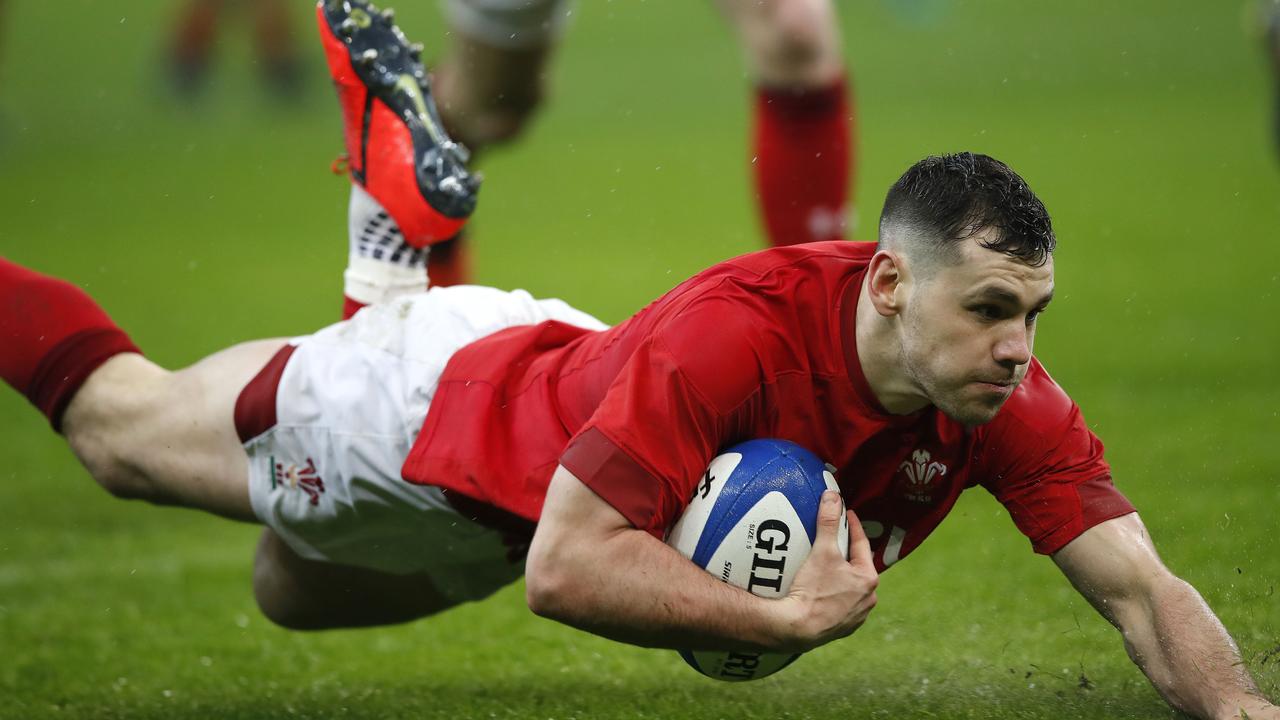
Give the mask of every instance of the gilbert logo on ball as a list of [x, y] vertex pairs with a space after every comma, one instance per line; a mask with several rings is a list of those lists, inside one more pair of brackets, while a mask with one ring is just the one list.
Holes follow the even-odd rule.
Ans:
[[[816, 540], [818, 511], [823, 490], [838, 489], [834, 477], [822, 460], [800, 446], [784, 440], [760, 439], [734, 445], [713, 459], [696, 488], [686, 510], [668, 536], [667, 543], [716, 577], [767, 599], [784, 597]], [[709, 677], [729, 681], [754, 680], [777, 672], [800, 656], [791, 654], [718, 651], [680, 651], [681, 656], [693, 667]], [[843, 517], [837, 542], [848, 557], [848, 522]]]

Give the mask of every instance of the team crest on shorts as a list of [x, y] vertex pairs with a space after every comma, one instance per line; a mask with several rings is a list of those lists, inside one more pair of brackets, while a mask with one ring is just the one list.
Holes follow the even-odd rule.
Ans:
[[916, 502], [931, 502], [933, 498], [933, 491], [938, 483], [948, 473], [948, 468], [944, 463], [932, 460], [931, 452], [924, 449], [915, 449], [910, 458], [899, 465], [898, 471], [901, 475], [900, 483], [903, 487], [905, 499]]
[[271, 459], [272, 471], [272, 489], [279, 487], [286, 487], [292, 489], [300, 489], [309, 496], [309, 504], [313, 506], [318, 505], [320, 495], [326, 490], [322, 479], [319, 475], [313, 461], [310, 457], [306, 458], [305, 465], [278, 463], [273, 455]]

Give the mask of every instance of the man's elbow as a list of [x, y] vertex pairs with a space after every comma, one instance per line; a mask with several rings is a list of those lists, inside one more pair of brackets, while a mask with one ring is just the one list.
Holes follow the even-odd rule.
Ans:
[[537, 615], [551, 619], [564, 621], [567, 617], [566, 612], [572, 605], [571, 599], [574, 592], [574, 573], [564, 552], [549, 542], [539, 542], [535, 539], [527, 559], [525, 576], [526, 584], [526, 602], [530, 610]]
[[526, 572], [526, 602], [530, 610], [535, 614], [546, 618], [558, 620], [563, 618], [561, 609], [566, 605], [565, 598], [567, 593], [563, 580], [540, 573]]

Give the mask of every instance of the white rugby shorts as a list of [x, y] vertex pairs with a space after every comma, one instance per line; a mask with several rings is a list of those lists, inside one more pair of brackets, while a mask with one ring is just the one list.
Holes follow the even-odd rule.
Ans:
[[558, 300], [536, 300], [524, 291], [505, 292], [476, 285], [434, 289], [363, 309], [352, 318], [290, 342], [243, 388], [236, 405], [236, 425], [249, 459], [249, 492], [255, 515], [302, 557], [400, 574], [427, 572], [442, 593], [460, 602], [485, 597], [521, 575], [524, 563], [509, 561], [500, 534], [457, 514], [437, 488], [404, 482], [399, 472], [420, 430], [442, 372], [451, 355], [463, 345], [507, 327], [557, 320], [597, 330], [606, 325]]
[[567, 0], [440, 0], [446, 19], [451, 28], [496, 47], [511, 49], [521, 49], [545, 46], [558, 39], [570, 17], [571, 3]]

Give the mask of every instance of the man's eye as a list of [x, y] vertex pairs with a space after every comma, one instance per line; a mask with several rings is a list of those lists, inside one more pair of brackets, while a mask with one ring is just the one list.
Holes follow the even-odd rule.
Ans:
[[996, 320], [1001, 319], [1002, 313], [1000, 309], [993, 305], [980, 305], [971, 308], [971, 311], [980, 318], [984, 320]]

